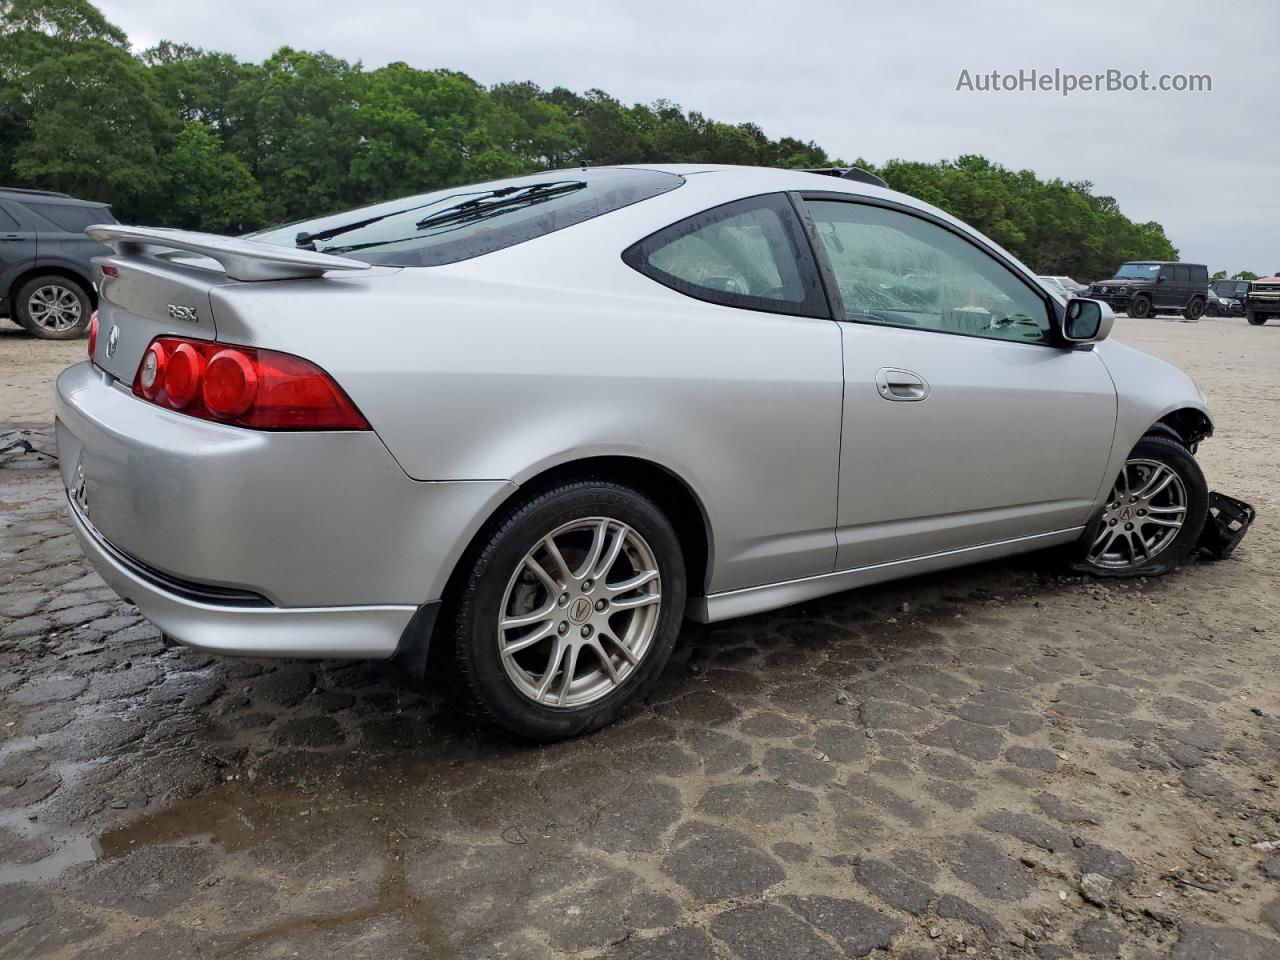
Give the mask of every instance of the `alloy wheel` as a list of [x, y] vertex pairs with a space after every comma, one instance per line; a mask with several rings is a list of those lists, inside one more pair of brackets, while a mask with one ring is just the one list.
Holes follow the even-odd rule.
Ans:
[[636, 529], [611, 517], [590, 517], [564, 524], [542, 538], [528, 551], [508, 580], [497, 620], [497, 644], [506, 675], [521, 694], [543, 707], [572, 708], [595, 702], [625, 683], [652, 647], [662, 605], [661, 582], [655, 553]]
[[1101, 526], [1089, 552], [1088, 561], [1101, 568], [1120, 569], [1142, 565], [1156, 557], [1176, 539], [1187, 517], [1187, 492], [1180, 475], [1165, 463], [1148, 459], [1130, 459], [1121, 471], [1103, 509]]
[[64, 286], [48, 284], [38, 287], [28, 298], [27, 308], [29, 317], [33, 325], [50, 332], [64, 332], [77, 326], [81, 322], [82, 308], [80, 299], [74, 291]]

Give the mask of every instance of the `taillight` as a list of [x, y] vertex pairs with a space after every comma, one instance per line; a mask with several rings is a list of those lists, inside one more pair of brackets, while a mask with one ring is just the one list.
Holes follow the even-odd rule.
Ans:
[[136, 374], [132, 392], [143, 399], [203, 419], [265, 430], [369, 430], [370, 426], [338, 384], [319, 367], [299, 357], [272, 351], [173, 337], [159, 337], [150, 344]]
[[96, 310], [91, 313], [89, 326], [88, 349], [88, 356], [91, 362], [94, 361], [96, 342], [99, 326], [99, 320], [98, 311]]

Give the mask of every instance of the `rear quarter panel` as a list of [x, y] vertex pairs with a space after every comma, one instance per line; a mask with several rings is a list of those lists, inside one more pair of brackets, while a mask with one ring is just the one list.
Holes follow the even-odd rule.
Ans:
[[531, 242], [456, 265], [402, 270], [394, 275], [217, 287], [210, 293], [220, 339], [291, 351], [321, 364], [344, 386], [409, 476], [423, 481], [508, 480], [522, 484], [550, 467], [591, 456], [625, 455], [653, 462], [680, 477], [700, 500], [713, 532], [711, 590], [723, 590], [827, 572], [832, 569], [843, 375], [839, 332], [835, 322], [724, 308], [685, 297], [631, 270], [619, 259], [623, 249], [649, 232], [718, 200], [711, 188], [690, 209], [690, 197], [670, 201], [693, 184], [663, 197]]

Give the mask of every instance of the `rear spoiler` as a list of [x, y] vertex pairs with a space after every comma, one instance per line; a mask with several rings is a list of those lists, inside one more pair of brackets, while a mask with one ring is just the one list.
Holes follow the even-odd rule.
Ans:
[[254, 241], [198, 232], [164, 228], [142, 227], [113, 224], [88, 226], [85, 231], [91, 238], [111, 247], [121, 256], [142, 255], [150, 250], [185, 251], [217, 261], [229, 278], [242, 281], [258, 281], [318, 277], [329, 271], [369, 269], [370, 264], [352, 259]]

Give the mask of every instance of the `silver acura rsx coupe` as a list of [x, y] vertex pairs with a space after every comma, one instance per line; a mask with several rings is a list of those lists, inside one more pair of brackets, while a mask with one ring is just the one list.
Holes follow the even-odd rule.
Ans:
[[1052, 294], [1014, 257], [941, 210], [877, 185], [799, 171], [702, 165], [636, 166], [550, 172], [431, 193], [237, 238], [111, 224], [88, 230], [116, 252], [99, 260], [101, 302], [86, 361], [58, 379], [57, 438], [71, 517], [84, 550], [106, 581], [169, 635], [192, 646], [227, 654], [398, 659], [420, 671], [429, 644], [455, 664], [459, 687], [483, 715], [528, 738], [555, 739], [601, 727], [646, 693], [665, 665], [685, 616], [704, 623], [755, 613], [856, 586], [1057, 545], [1077, 568], [1108, 576], [1163, 574], [1193, 549], [1207, 516], [1207, 487], [1192, 453], [1212, 429], [1204, 397], [1183, 372], [1107, 338], [1113, 319], [1105, 304]]

